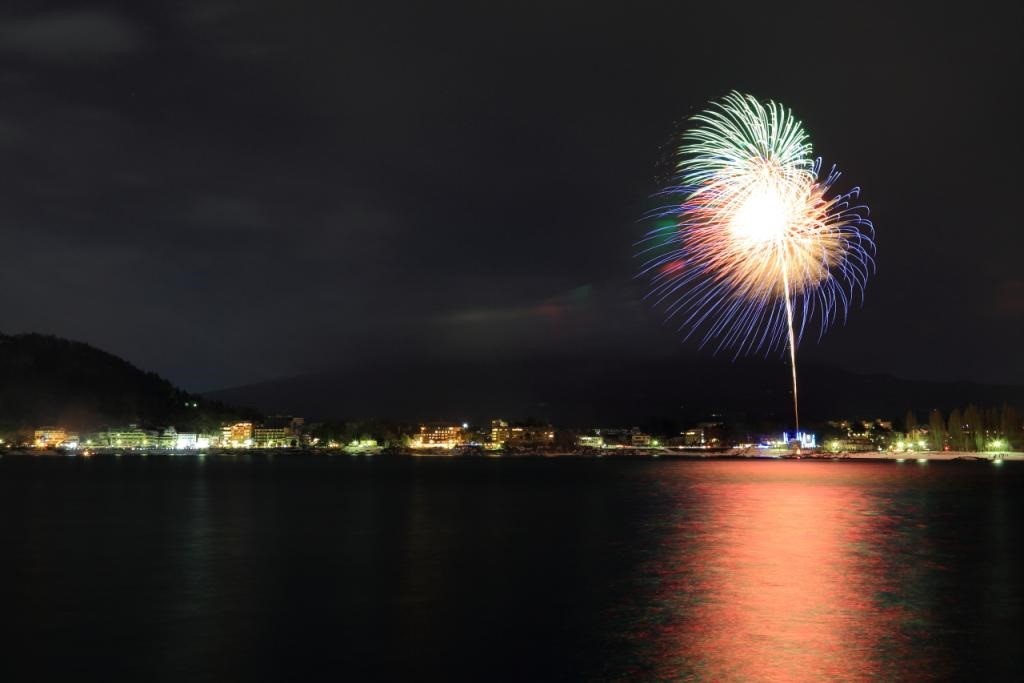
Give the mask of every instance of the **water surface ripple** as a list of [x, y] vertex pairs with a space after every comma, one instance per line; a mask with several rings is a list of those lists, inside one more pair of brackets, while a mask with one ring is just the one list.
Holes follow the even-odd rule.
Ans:
[[1019, 519], [1024, 519], [1024, 466], [1013, 463], [697, 461], [299, 457], [7, 458], [0, 459], [0, 602], [3, 606], [2, 680], [405, 680], [432, 677], [467, 680], [665, 680], [726, 681], [1023, 680], [1017, 638], [1022, 626], [1022, 549]]

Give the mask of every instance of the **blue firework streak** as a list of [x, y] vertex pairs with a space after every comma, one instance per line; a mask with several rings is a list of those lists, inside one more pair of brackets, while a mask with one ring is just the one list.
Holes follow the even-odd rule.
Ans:
[[679, 147], [678, 183], [657, 195], [668, 203], [646, 216], [654, 225], [640, 244], [644, 264], [640, 273], [652, 283], [648, 296], [689, 337], [698, 336], [701, 346], [713, 345], [716, 352], [729, 348], [739, 355], [789, 348], [794, 378], [794, 406], [796, 413], [796, 349], [806, 330], [816, 328], [819, 339], [837, 319], [845, 321], [850, 307], [863, 300], [867, 280], [874, 271], [874, 230], [867, 206], [859, 202], [859, 187], [840, 194], [832, 191], [841, 174], [834, 166], [824, 174], [801, 123], [782, 105], [733, 92], [694, 118]]

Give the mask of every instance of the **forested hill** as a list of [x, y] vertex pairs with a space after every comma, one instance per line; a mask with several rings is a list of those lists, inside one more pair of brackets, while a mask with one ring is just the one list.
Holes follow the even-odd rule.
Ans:
[[155, 427], [174, 426], [179, 429], [215, 428], [223, 421], [244, 415], [222, 403], [182, 391], [155, 373], [143, 371], [121, 358], [86, 344], [47, 335], [35, 334], [0, 335], [0, 427], [6, 430], [53, 424], [81, 429], [112, 425], [136, 424]]

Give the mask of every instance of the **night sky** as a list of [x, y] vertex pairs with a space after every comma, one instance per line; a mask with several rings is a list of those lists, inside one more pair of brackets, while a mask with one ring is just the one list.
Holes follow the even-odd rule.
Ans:
[[685, 119], [733, 88], [784, 102], [804, 121], [818, 154], [845, 170], [839, 188], [860, 184], [877, 229], [878, 267], [864, 306], [820, 342], [805, 340], [800, 357], [849, 369], [922, 378], [1024, 383], [1024, 234], [1021, 216], [1024, 11], [1020, 2], [941, 4], [757, 3], [744, 12], [737, 3], [513, 3], [195, 2], [54, 3], [6, 2], [0, 12], [0, 237], [0, 331], [47, 332], [92, 343], [197, 391], [319, 370], [453, 358], [506, 360], [574, 353], [697, 359], [711, 354], [687, 343], [642, 301], [634, 245], [646, 228], [638, 221], [665, 175]]

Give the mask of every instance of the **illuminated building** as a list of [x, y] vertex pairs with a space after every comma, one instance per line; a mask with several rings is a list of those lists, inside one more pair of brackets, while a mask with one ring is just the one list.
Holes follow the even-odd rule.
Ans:
[[277, 427], [259, 426], [252, 429], [252, 441], [254, 446], [258, 448], [277, 448], [288, 447], [298, 445], [290, 427]]
[[120, 448], [146, 448], [155, 447], [160, 445], [158, 434], [154, 431], [141, 429], [136, 424], [125, 427], [109, 429], [105, 431], [97, 432], [94, 436], [95, 445], [103, 447]]
[[925, 448], [919, 444], [926, 439], [928, 431], [926, 427], [918, 426], [901, 441], [892, 430], [892, 422], [881, 419], [867, 421], [851, 420], [830, 421], [828, 425], [841, 433], [828, 441], [828, 450], [848, 452], [886, 450], [892, 448], [899, 450], [907, 450], [914, 447]]
[[175, 450], [192, 450], [205, 449], [209, 447], [210, 441], [209, 437], [203, 436], [196, 433], [177, 433], [174, 444]]
[[643, 433], [636, 429], [634, 429], [630, 435], [630, 444], [634, 447], [650, 447], [652, 444], [652, 437], [648, 434]]
[[722, 445], [725, 429], [724, 423], [719, 421], [707, 421], [698, 423], [698, 428], [702, 430], [704, 435], [705, 443], [708, 447], [716, 448]]
[[613, 447], [620, 448], [629, 445], [631, 441], [632, 430], [613, 428], [601, 428], [594, 431], [596, 435], [599, 435], [603, 442], [604, 447]]
[[509, 443], [517, 446], [526, 447], [538, 447], [553, 444], [555, 435], [554, 430], [549, 426], [534, 426], [514, 427], [510, 428]]
[[64, 428], [56, 427], [41, 427], [34, 431], [34, 438], [33, 443], [36, 448], [54, 448], [62, 445], [69, 440], [68, 435]]
[[168, 450], [174, 449], [177, 439], [177, 434], [174, 427], [168, 427], [161, 432], [155, 435], [152, 441], [149, 445], [156, 448]]
[[577, 445], [581, 447], [601, 448], [605, 445], [604, 438], [599, 435], [581, 435], [577, 437]]
[[454, 425], [442, 424], [440, 425], [421, 425], [418, 434], [412, 444], [414, 448], [442, 448], [451, 449], [461, 444], [463, 429], [461, 425]]
[[240, 422], [230, 425], [226, 425], [222, 427], [221, 442], [222, 446], [233, 448], [242, 448], [252, 446], [253, 440], [253, 425], [249, 422]]
[[688, 447], [702, 447], [706, 445], [707, 441], [705, 430], [701, 427], [697, 427], [683, 432], [683, 444]]
[[257, 426], [253, 427], [251, 436], [252, 440], [252, 445], [258, 448], [279, 448], [296, 447], [300, 444], [304, 422], [304, 418], [282, 415], [278, 415], [269, 417], [266, 422]]
[[511, 432], [509, 428], [509, 424], [505, 421], [500, 419], [491, 420], [490, 443], [499, 447], [510, 439]]

